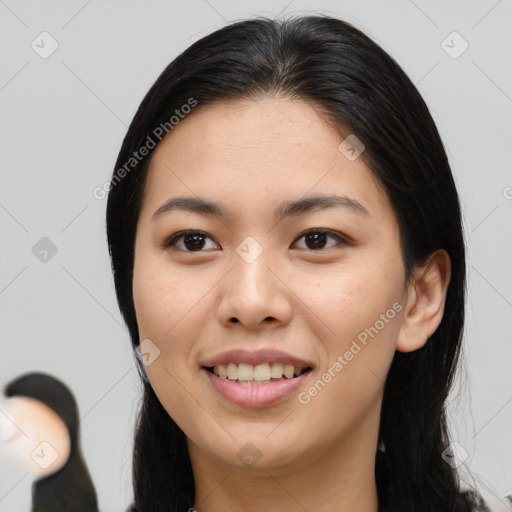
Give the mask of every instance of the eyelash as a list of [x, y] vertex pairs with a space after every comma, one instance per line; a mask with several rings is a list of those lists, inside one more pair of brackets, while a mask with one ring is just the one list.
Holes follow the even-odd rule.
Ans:
[[[177, 249], [175, 246], [176, 242], [188, 235], [201, 235], [214, 240], [203, 231], [195, 230], [184, 230], [174, 234], [166, 240], [162, 246], [163, 249], [170, 249], [190, 253], [195, 253], [206, 252], [203, 250], [193, 251], [182, 249]], [[310, 229], [302, 233], [294, 240], [294, 244], [302, 238], [312, 233], [319, 233], [327, 235], [338, 240], [338, 244], [332, 247], [328, 247], [327, 249], [304, 249], [314, 252], [319, 252], [333, 248], [340, 245], [343, 246], [349, 246], [353, 243], [336, 232], [326, 229]]]

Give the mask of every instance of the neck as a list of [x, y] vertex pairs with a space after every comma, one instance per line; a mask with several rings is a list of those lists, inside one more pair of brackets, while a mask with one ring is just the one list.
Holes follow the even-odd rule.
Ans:
[[320, 512], [378, 512], [378, 497], [375, 476], [375, 460], [377, 448], [378, 416], [367, 420], [363, 425], [359, 424], [351, 433], [344, 432], [343, 439], [336, 439], [328, 445], [316, 446], [307, 453], [301, 454], [285, 465], [277, 467], [263, 467], [241, 468], [228, 465], [208, 457], [189, 439], [189, 449], [194, 475], [196, 490], [194, 509], [198, 512], [231, 511], [264, 512], [277, 509], [281, 512], [313, 511]]

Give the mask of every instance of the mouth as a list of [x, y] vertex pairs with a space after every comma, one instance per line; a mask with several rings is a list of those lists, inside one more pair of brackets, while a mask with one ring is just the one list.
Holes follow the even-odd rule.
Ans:
[[206, 377], [208, 383], [219, 396], [233, 404], [246, 408], [262, 408], [277, 404], [294, 395], [299, 388], [305, 385], [312, 373], [312, 367], [297, 367], [290, 365], [284, 365], [280, 363], [264, 363], [256, 365], [228, 363], [227, 365], [203, 366], [200, 373]]
[[285, 380], [294, 379], [313, 370], [310, 366], [305, 367], [290, 365], [285, 365], [278, 362], [272, 363], [263, 363], [258, 365], [254, 365], [242, 363], [238, 364], [234, 363], [223, 364], [202, 368], [220, 379], [225, 379], [243, 386], [256, 386], [267, 385]]

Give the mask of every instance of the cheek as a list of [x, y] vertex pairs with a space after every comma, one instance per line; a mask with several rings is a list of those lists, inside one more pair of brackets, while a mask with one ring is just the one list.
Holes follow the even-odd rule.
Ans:
[[153, 338], [162, 342], [167, 342], [177, 338], [183, 338], [183, 334], [190, 330], [198, 329], [201, 324], [200, 320], [206, 313], [206, 305], [207, 301], [204, 295], [212, 285], [211, 278], [197, 271], [189, 272], [171, 269], [169, 264], [148, 266], [141, 271], [134, 271], [133, 296], [140, 337]]
[[[305, 274], [300, 278], [296, 278], [294, 291], [322, 320], [330, 341], [340, 341], [354, 338], [361, 332], [372, 326], [381, 319], [381, 315], [385, 316], [384, 321], [395, 319], [397, 311], [392, 308], [394, 303], [401, 300], [403, 291], [403, 278], [400, 260], [392, 259], [385, 261], [381, 258], [360, 254], [333, 270], [333, 268], [320, 269], [315, 272], [314, 278]], [[387, 326], [399, 322], [385, 322]]]
[[165, 332], [173, 326], [174, 322], [174, 318], [179, 312], [181, 302], [176, 295], [176, 291], [180, 288], [165, 273], [163, 274], [156, 268], [147, 264], [142, 267], [134, 267], [133, 292], [134, 302], [139, 331], [140, 338], [160, 339]]
[[186, 417], [187, 407], [191, 407], [182, 388], [190, 388], [190, 383], [186, 380], [189, 376], [185, 363], [193, 335], [187, 328], [189, 317], [186, 313], [189, 308], [185, 299], [186, 293], [181, 282], [174, 279], [172, 275], [157, 263], [144, 260], [144, 264], [134, 266], [133, 294], [140, 340], [150, 354], [151, 359], [145, 369], [151, 385], [158, 398], [171, 417], [181, 425], [181, 418]]
[[[327, 409], [332, 410], [332, 426], [347, 421], [346, 415], [349, 410], [357, 414], [364, 414], [378, 399], [382, 391], [386, 376], [394, 356], [401, 320], [403, 285], [403, 270], [400, 256], [389, 250], [387, 258], [382, 257], [383, 250], [359, 255], [338, 268], [335, 273], [331, 269], [323, 275], [317, 273], [315, 286], [303, 287], [301, 293], [305, 294], [310, 290], [306, 303], [323, 321], [315, 335], [322, 343], [325, 356], [317, 384], [306, 390], [301, 403], [311, 401], [311, 408], [320, 411]], [[340, 408], [331, 408], [336, 403], [343, 404]]]
[[166, 336], [172, 333], [173, 328], [185, 314], [191, 295], [191, 288], [190, 283], [186, 286], [181, 273], [173, 270], [169, 262], [165, 257], [165, 253], [156, 252], [141, 245], [136, 250], [133, 279], [133, 296], [139, 331], [141, 340], [147, 338], [162, 342]]
[[[190, 355], [194, 342], [199, 336], [207, 314], [207, 301], [201, 299], [207, 289], [199, 276], [172, 268], [165, 255], [151, 254], [147, 257], [137, 259], [134, 267], [133, 294], [140, 340], [145, 343], [150, 354], [151, 362], [146, 367], [146, 372], [157, 395], [169, 411], [181, 408], [183, 400], [176, 400], [172, 398], [181, 396], [182, 392], [179, 383], [185, 383], [188, 387], [191, 374], [194, 370]], [[160, 397], [159, 390], [165, 395]]]
[[308, 431], [303, 433], [306, 439], [316, 431], [326, 431], [332, 442], [341, 434], [348, 437], [354, 428], [360, 428], [366, 415], [374, 413], [377, 422], [385, 379], [394, 356], [403, 306], [400, 302], [402, 287], [400, 265], [391, 270], [384, 265], [362, 261], [343, 270], [336, 280], [322, 281], [316, 289], [322, 291], [310, 295], [313, 304], [308, 304], [328, 324], [330, 333], [328, 337], [320, 338], [324, 346], [326, 359], [316, 378], [299, 397], [307, 418]]

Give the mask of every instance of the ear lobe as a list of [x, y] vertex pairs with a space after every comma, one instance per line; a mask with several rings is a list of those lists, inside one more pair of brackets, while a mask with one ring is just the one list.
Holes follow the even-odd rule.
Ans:
[[422, 347], [436, 330], [441, 322], [443, 316], [447, 290], [451, 275], [451, 264], [449, 256], [445, 250], [440, 249], [432, 253], [423, 265], [415, 268], [413, 278], [408, 286], [406, 291], [407, 295], [402, 322], [395, 349], [402, 352], [411, 352]]

